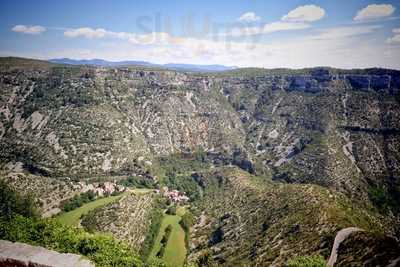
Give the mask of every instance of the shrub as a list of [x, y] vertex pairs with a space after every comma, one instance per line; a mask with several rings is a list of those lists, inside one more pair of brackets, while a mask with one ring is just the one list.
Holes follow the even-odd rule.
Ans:
[[174, 205], [172, 205], [167, 209], [166, 214], [171, 215], [176, 215], [177, 209], [178, 208]]
[[396, 205], [388, 192], [382, 187], [371, 187], [369, 190], [369, 195], [370, 199], [375, 206], [382, 212], [386, 212], [390, 209], [396, 206]]
[[128, 245], [113, 238], [112, 236], [100, 234], [90, 234], [81, 229], [76, 228], [64, 225], [53, 219], [42, 219], [37, 216], [33, 198], [29, 196], [22, 196], [3, 181], [0, 181], [0, 239], [7, 240], [14, 242], [21, 242], [43, 247], [65, 253], [74, 253], [84, 255], [99, 266], [143, 266], [143, 264], [134, 250]]
[[126, 187], [145, 188], [154, 188], [153, 182], [152, 181], [148, 179], [144, 179], [139, 177], [130, 177], [121, 180], [117, 183]]
[[9, 219], [16, 215], [21, 215], [29, 217], [38, 217], [38, 212], [35, 206], [35, 201], [32, 195], [23, 195], [19, 194], [16, 190], [8, 185], [4, 180], [0, 180], [0, 217], [4, 217]]
[[172, 232], [172, 226], [170, 225], [168, 225], [165, 230], [164, 234], [160, 242], [161, 243], [161, 247], [159, 251], [157, 253], [157, 257], [162, 258], [164, 255], [165, 249], [169, 239]]
[[17, 215], [10, 220], [0, 219], [0, 239], [8, 240], [14, 242], [21, 242], [41, 246], [64, 253], [74, 253], [83, 255], [95, 262], [97, 266], [142, 266], [143, 264], [135, 252], [128, 245], [113, 238], [112, 236], [100, 234], [91, 234], [87, 233], [81, 229], [75, 228], [61, 224], [53, 219], [44, 220], [42, 219], [24, 217], [20, 215]]
[[180, 224], [185, 231], [186, 232], [188, 232], [191, 226], [193, 226], [195, 222], [195, 219], [191, 212], [187, 211], [182, 215], [181, 219]]
[[311, 256], [300, 256], [290, 260], [285, 264], [285, 267], [325, 267], [327, 266], [325, 260], [322, 256], [318, 255], [315, 255]]
[[180, 222], [179, 222], [185, 233], [185, 245], [187, 249], [188, 252], [189, 250], [190, 227], [192, 227], [193, 226], [195, 222], [195, 218], [194, 217], [190, 211], [186, 211], [182, 216]]
[[162, 223], [162, 219], [164, 215], [162, 211], [160, 209], [156, 208], [151, 212], [150, 216], [151, 220], [151, 224], [147, 233], [144, 241], [141, 248], [140, 253], [142, 255], [142, 259], [147, 259], [150, 253], [155, 241]]
[[62, 203], [62, 207], [63, 211], [67, 212], [75, 209], [85, 204], [95, 200], [96, 198], [96, 194], [92, 191], [87, 191], [87, 192], [77, 195], [70, 199]]

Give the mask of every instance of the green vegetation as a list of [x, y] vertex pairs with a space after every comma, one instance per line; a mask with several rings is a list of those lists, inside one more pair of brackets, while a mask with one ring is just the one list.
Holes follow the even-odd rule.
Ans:
[[36, 216], [36, 211], [33, 198], [20, 195], [3, 181], [0, 181], [0, 205], [1, 209], [0, 224], [0, 239], [7, 240], [14, 242], [21, 242], [39, 246], [65, 253], [73, 253], [80, 254], [90, 259], [98, 266], [144, 266], [136, 253], [126, 244], [115, 239], [111, 235], [91, 234], [87, 233], [81, 229], [62, 224], [56, 220], [52, 219], [41, 219]]
[[[155, 242], [150, 255], [150, 259], [158, 256], [161, 249], [163, 249], [162, 258], [167, 266], [175, 267], [179, 266], [183, 266], [186, 258], [185, 233], [180, 224], [181, 217], [177, 215], [165, 215], [163, 219]], [[171, 228], [171, 232], [168, 236], [167, 244], [163, 247], [162, 240], [165, 239], [166, 232], [169, 227]]]
[[195, 219], [192, 213], [188, 211], [185, 211], [183, 215], [181, 215], [181, 219], [180, 224], [185, 233], [185, 245], [187, 250], [189, 250], [189, 245], [190, 229], [194, 224], [195, 223]]
[[166, 214], [171, 215], [176, 215], [177, 211], [177, 207], [176, 206], [172, 204], [166, 211]]
[[145, 188], [154, 188], [153, 182], [149, 180], [147, 180], [140, 178], [131, 176], [125, 179], [119, 181], [118, 184], [122, 185], [126, 187]]
[[164, 214], [163, 213], [161, 209], [155, 208], [151, 213], [150, 218], [151, 216], [151, 224], [149, 230], [143, 243], [142, 246], [140, 253], [141, 254], [143, 259], [147, 259], [149, 256], [155, 244], [157, 236], [161, 226]]
[[38, 217], [38, 212], [34, 204], [34, 199], [32, 195], [23, 196], [17, 193], [17, 191], [9, 186], [7, 184], [4, 180], [0, 180], [0, 217], [5, 218], [12, 218], [14, 215], [19, 214], [23, 216], [30, 217]]
[[373, 204], [377, 207], [379, 211], [386, 213], [391, 207], [396, 206], [393, 200], [383, 187], [371, 187], [369, 190], [369, 196]]
[[181, 153], [173, 154], [166, 156], [158, 158], [160, 168], [166, 175], [171, 174], [173, 175], [178, 174], [182, 174], [198, 170], [202, 170], [206, 169], [210, 167], [210, 163], [208, 161], [206, 156], [206, 152], [199, 148], [192, 154], [186, 153], [188, 154]]
[[159, 251], [158, 251], [156, 256], [159, 258], [163, 258], [165, 252], [165, 248], [172, 232], [172, 226], [170, 225], [168, 225], [160, 242], [161, 243], [161, 247]]
[[73, 210], [85, 204], [95, 200], [96, 198], [96, 194], [92, 191], [88, 191], [75, 196], [73, 198], [69, 199], [63, 203], [62, 204], [62, 210], [66, 212]]
[[192, 154], [178, 154], [170, 155], [166, 157], [159, 158], [160, 172], [161, 184], [173, 189], [183, 192], [192, 200], [196, 200], [200, 198], [201, 194], [201, 189], [197, 183], [191, 175], [193, 171], [199, 171], [207, 169], [210, 167], [210, 163], [206, 160], [206, 153], [200, 149]]
[[125, 243], [115, 240], [112, 236], [97, 234], [91, 234], [87, 233], [81, 229], [74, 228], [60, 223], [55, 220], [44, 220], [25, 217], [18, 215], [10, 220], [4, 220], [0, 221], [0, 238], [15, 242], [21, 242], [41, 246], [64, 253], [74, 253], [83, 255], [95, 262], [97, 266], [142, 266], [142, 263], [136, 253]]
[[63, 213], [57, 217], [57, 220], [64, 224], [72, 226], [77, 226], [81, 217], [81, 216], [86, 214], [90, 211], [98, 207], [100, 207], [117, 200], [122, 196], [120, 195], [116, 196], [111, 196], [98, 199], [92, 202], [86, 204], [74, 210], [64, 213]]
[[313, 255], [315, 256], [300, 256], [288, 261], [285, 265], [285, 267], [325, 267], [327, 266], [325, 260], [322, 256], [318, 255]]

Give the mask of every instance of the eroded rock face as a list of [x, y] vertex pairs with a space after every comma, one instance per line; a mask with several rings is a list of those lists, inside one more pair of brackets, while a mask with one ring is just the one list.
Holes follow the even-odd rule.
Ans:
[[145, 239], [151, 223], [151, 214], [155, 206], [156, 195], [150, 192], [141, 194], [130, 192], [117, 201], [117, 202], [109, 204], [96, 210], [83, 218], [81, 223], [87, 230], [108, 233], [112, 233], [114, 237], [125, 241], [139, 252]]
[[0, 240], [0, 265], [7, 267], [23, 267], [27, 266], [48, 267], [63, 267], [67, 266], [86, 267], [94, 267], [95, 265], [89, 261], [84, 259], [80, 256], [75, 254], [66, 253], [60, 253], [42, 248], [43, 247], [31, 246], [26, 244], [9, 242], [9, 241]]
[[[7, 173], [32, 173], [25, 178], [45, 177], [43, 188], [54, 193], [46, 194], [46, 198], [75, 193], [62, 187], [55, 189], [66, 176], [78, 180], [106, 177], [141, 177], [155, 182], [160, 157], [177, 154], [192, 155], [200, 150], [211, 169], [234, 165], [242, 169], [239, 174], [213, 173], [209, 176], [192, 175], [205, 197], [199, 205], [203, 212], [193, 234], [193, 258], [208, 252], [218, 263], [266, 262], [280, 264], [294, 253], [326, 253], [335, 228], [349, 227], [356, 220], [363, 229], [374, 224], [393, 234], [398, 211], [391, 207], [386, 227], [378, 215], [364, 213], [378, 207], [371, 206], [371, 198], [390, 206], [398, 200], [400, 195], [400, 106], [399, 102], [400, 72], [380, 69], [356, 70], [338, 70], [323, 68], [296, 70], [244, 70], [215, 74], [180, 73], [171, 71], [130, 68], [103, 68], [76, 66], [72, 67], [47, 64], [34, 65], [14, 63], [0, 65], [0, 168]], [[135, 218], [144, 218], [132, 201], [150, 209], [149, 202], [130, 197], [131, 201], [115, 203], [98, 213], [99, 218], [112, 218], [111, 213], [122, 221], [133, 224]], [[99, 229], [109, 231], [139, 247], [143, 237], [133, 228], [120, 230], [125, 226], [106, 219], [97, 221]], [[265, 179], [254, 185], [249, 172]], [[359, 204], [357, 218], [353, 217], [352, 203]], [[382, 190], [388, 198], [382, 199], [372, 189]], [[274, 184], [268, 179], [293, 184]], [[45, 204], [46, 211], [53, 207], [51, 202]]]
[[[373, 69], [369, 70], [345, 71], [322, 68], [295, 71], [285, 70], [262, 71], [251, 73], [192, 74], [161, 70], [148, 70], [129, 68], [112, 69], [47, 65], [41, 68], [16, 65], [12, 67], [4, 65], [1, 69], [0, 84], [2, 92], [0, 102], [1, 166], [21, 162], [24, 169], [39, 175], [87, 177], [119, 175], [152, 175], [148, 171], [159, 156], [177, 153], [192, 153], [200, 149], [225, 164], [234, 164], [254, 173], [268, 173], [279, 180], [304, 183], [310, 182], [351, 192], [360, 192], [360, 197], [366, 197], [368, 184], [386, 187], [389, 183], [396, 188], [399, 183], [399, 158], [400, 109], [398, 99], [400, 73], [396, 71]], [[236, 151], [241, 151], [239, 159], [235, 155]]]
[[285, 184], [263, 182], [245, 172], [234, 168], [227, 168], [208, 172], [198, 173], [195, 178], [204, 189], [204, 197], [197, 205], [202, 212], [191, 232], [191, 253], [188, 261], [196, 262], [207, 255], [210, 260], [221, 265], [244, 266], [281, 266], [294, 255], [306, 255], [316, 253], [329, 257], [336, 230], [355, 223], [365, 229], [378, 229], [383, 226], [381, 222], [362, 209], [356, 209], [347, 198], [333, 193], [321, 187], [312, 185]]

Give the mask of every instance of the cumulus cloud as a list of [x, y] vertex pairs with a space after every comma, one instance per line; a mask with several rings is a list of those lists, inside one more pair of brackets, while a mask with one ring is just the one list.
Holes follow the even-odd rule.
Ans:
[[303, 5], [305, 6], [300, 6], [291, 11], [286, 15], [283, 16], [281, 20], [283, 21], [298, 22], [312, 22], [317, 21], [321, 19], [325, 16], [325, 10], [322, 8], [318, 6], [314, 5]]
[[[336, 27], [321, 29], [315, 29], [302, 36], [296, 36], [283, 40], [273, 40], [267, 43], [244, 41], [234, 41], [227, 39], [216, 40], [212, 39], [204, 39], [189, 37], [174, 37], [165, 33], [153, 33], [138, 35], [132, 33], [107, 31], [104, 37], [117, 39], [125, 42], [112, 42], [105, 46], [100, 45], [100, 42], [95, 42], [95, 47], [91, 48], [90, 53], [86, 55], [76, 52], [75, 57], [72, 51], [68, 56], [74, 58], [102, 58], [110, 60], [122, 60], [131, 59], [148, 61], [156, 63], [166, 63], [171, 62], [201, 64], [216, 64], [235, 65], [243, 67], [250, 66], [266, 67], [270, 68], [279, 67], [306, 67], [326, 65], [337, 67], [351, 68], [380, 66], [385, 67], [400, 67], [398, 60], [400, 53], [398, 46], [389, 46], [383, 42], [363, 41], [370, 40], [369, 35], [377, 31], [381, 27], [377, 25], [357, 25], [342, 27]], [[289, 22], [280, 21], [267, 27], [264, 31], [275, 31], [289, 29], [293, 27]], [[149, 38], [152, 42], [148, 46], [138, 41], [139, 36], [145, 39]], [[293, 23], [300, 27], [309, 27], [308, 23]], [[52, 54], [52, 57], [62, 57], [63, 53], [58, 54]], [[400, 33], [400, 29], [395, 29], [393, 33]], [[135, 42], [128, 39], [134, 37]]]
[[41, 34], [41, 33], [46, 31], [46, 28], [42, 26], [37, 25], [35, 26], [19, 25], [15, 25], [11, 30], [15, 32], [29, 34]]
[[232, 36], [236, 37], [243, 36], [248, 36], [262, 34], [267, 34], [275, 32], [283, 31], [298, 30], [306, 29], [311, 27], [310, 23], [322, 19], [325, 15], [325, 10], [320, 7], [313, 5], [306, 5], [304, 6], [300, 6], [294, 9], [284, 16], [278, 21], [267, 23], [261, 26], [247, 27], [239, 27], [231, 29], [231, 31], [224, 35]]
[[260, 19], [259, 15], [258, 17], [254, 12], [247, 12], [243, 14], [238, 18], [238, 21], [245, 22], [252, 22], [259, 21]]
[[396, 28], [392, 30], [393, 34], [393, 36], [389, 38], [388, 38], [386, 42], [389, 44], [400, 44], [400, 28]]
[[[253, 42], [244, 40], [234, 41], [229, 38], [225, 39], [204, 39], [189, 37], [178, 37], [162, 32], [155, 32], [144, 34], [125, 32], [116, 32], [101, 28], [95, 29], [84, 27], [65, 31], [65, 36], [69, 37], [98, 38], [107, 38], [117, 40], [123, 40], [123, 42], [110, 42], [105, 46], [100, 46], [100, 42], [95, 42], [96, 48], [91, 49], [90, 55], [85, 55], [86, 58], [102, 58], [110, 60], [125, 60], [129, 58], [157, 63], [164, 63], [173, 62], [199, 64], [216, 64], [235, 65], [243, 67], [250, 66], [266, 67], [270, 68], [277, 67], [306, 67], [326, 65], [345, 68], [370, 67], [376, 66], [381, 67], [399, 68], [400, 46], [386, 44], [382, 41], [370, 39], [370, 35], [379, 30], [383, 26], [366, 24], [354, 24], [350, 26], [312, 29], [301, 36], [292, 36], [284, 40], [270, 40], [266, 44], [255, 40]], [[238, 28], [237, 36], [259, 34], [311, 28], [312, 22], [325, 15], [310, 15], [306, 13], [298, 16], [301, 12], [293, 10], [279, 20], [253, 27], [244, 27]], [[393, 29], [393, 37], [387, 40], [388, 43], [400, 43], [400, 28]], [[82, 55], [77, 53], [76, 57], [81, 59]], [[58, 54], [51, 57], [62, 57]], [[72, 53], [69, 57], [73, 57]]]
[[395, 7], [390, 4], [372, 4], [358, 11], [356, 15], [353, 19], [353, 20], [357, 21], [361, 21], [384, 18], [391, 16], [394, 12], [395, 11]]
[[[215, 64], [234, 65], [244, 67], [264, 67], [268, 68], [285, 67], [298, 68], [316, 66], [328, 66], [344, 68], [360, 68], [377, 66], [382, 67], [399, 68], [400, 49], [396, 46], [389, 46], [382, 44], [370, 42], [364, 42], [362, 38], [368, 38], [367, 34], [362, 35], [354, 33], [353, 35], [341, 34], [334, 40], [322, 36], [327, 32], [343, 32], [343, 29], [331, 28], [323, 31], [316, 30], [306, 36], [290, 38], [284, 41], [278, 40], [268, 43], [235, 42], [206, 40], [193, 38], [180, 38], [180, 42], [164, 44], [144, 45], [135, 45], [128, 42], [119, 42], [107, 47], [101, 46], [92, 49], [90, 55], [86, 55], [85, 58], [102, 58], [115, 61], [129, 59], [142, 60], [157, 63], [165, 63], [172, 62], [198, 64]], [[68, 54], [73, 58], [82, 58], [82, 54]], [[64, 56], [60, 54], [52, 54], [52, 58]]]

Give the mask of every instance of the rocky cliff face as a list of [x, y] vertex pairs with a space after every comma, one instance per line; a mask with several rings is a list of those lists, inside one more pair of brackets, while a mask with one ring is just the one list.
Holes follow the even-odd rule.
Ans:
[[[235, 165], [247, 172], [279, 182], [313, 184], [328, 188], [331, 192], [353, 200], [360, 207], [377, 210], [392, 222], [399, 215], [400, 183], [400, 71], [378, 69], [358, 70], [342, 70], [323, 68], [296, 70], [241, 69], [217, 74], [199, 74], [140, 68], [110, 68], [58, 65], [22, 59], [2, 58], [0, 66], [0, 167], [6, 174], [18, 171], [51, 178], [95, 179], [101, 176], [105, 179], [128, 176], [140, 177], [153, 182], [160, 182], [160, 159], [175, 154], [189, 155], [201, 152], [204, 160], [211, 166]], [[269, 254], [256, 248], [247, 250], [258, 255]], [[306, 188], [298, 187], [302, 196], [308, 192]], [[229, 251], [226, 258], [232, 260], [233, 251]], [[269, 209], [269, 206], [259, 206], [260, 210]], [[253, 219], [261, 228], [263, 222]], [[284, 198], [285, 193], [274, 193], [280, 197]], [[283, 244], [274, 243], [278, 249]], [[222, 227], [222, 232], [230, 231]], [[285, 208], [283, 202], [279, 209]], [[261, 201], [268, 200], [260, 196]]]
[[12, 59], [2, 59], [0, 84], [2, 92], [0, 103], [0, 136], [2, 144], [1, 161], [3, 168], [19, 162], [30, 172], [53, 176], [93, 176], [100, 175], [145, 174], [152, 166], [160, 155], [183, 152], [191, 152], [201, 149], [209, 152], [209, 156], [221, 155], [237, 165], [252, 172], [272, 174], [275, 179], [291, 182], [310, 182], [353, 192], [365, 192], [357, 190], [369, 185], [397, 188], [399, 184], [399, 159], [400, 109], [399, 102], [400, 72], [385, 70], [346, 71], [328, 69], [257, 71], [234, 71], [219, 75], [199, 75], [160, 70], [94, 68], [56, 65]]
[[45, 249], [41, 247], [28, 245], [21, 243], [13, 243], [8, 241], [0, 240], [0, 265], [6, 267], [22, 267], [26, 266], [49, 267], [67, 266], [86, 267], [94, 267], [93, 263], [83, 258], [79, 255], [68, 253], [60, 253], [50, 250]]
[[249, 174], [236, 168], [223, 168], [194, 174], [194, 178], [204, 189], [204, 198], [195, 206], [201, 214], [191, 233], [191, 253], [190, 261], [197, 262], [202, 261], [206, 258], [216, 264], [234, 266], [240, 265], [269, 266], [282, 266], [288, 259], [298, 255], [318, 253], [325, 256], [329, 256], [335, 234], [341, 228], [354, 225], [367, 230], [380, 231], [390, 228], [382, 218], [371, 212], [355, 205], [345, 196], [315, 185], [279, 184]]
[[97, 209], [85, 216], [83, 218], [81, 223], [84, 228], [92, 232], [100, 232], [111, 233], [117, 238], [125, 241], [132, 246], [135, 250], [140, 251], [151, 223], [151, 213], [155, 206], [156, 196], [151, 193], [137, 193], [129, 192], [116, 202]]

